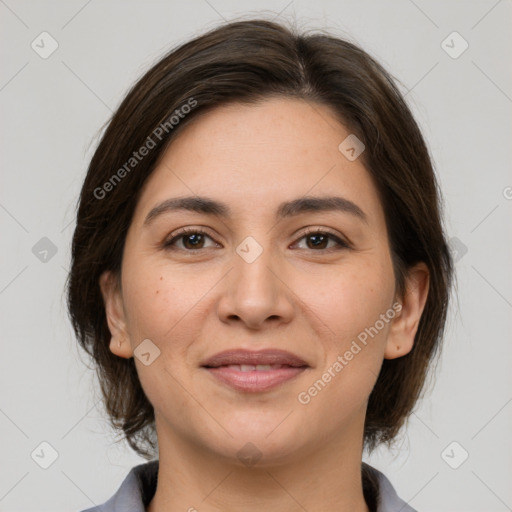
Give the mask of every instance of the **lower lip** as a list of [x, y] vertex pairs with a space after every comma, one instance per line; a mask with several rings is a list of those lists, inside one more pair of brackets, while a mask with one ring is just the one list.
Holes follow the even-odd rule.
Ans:
[[254, 370], [243, 372], [233, 368], [223, 367], [205, 368], [210, 373], [219, 380], [237, 390], [248, 392], [261, 392], [269, 390], [289, 380], [294, 378], [306, 370], [306, 367], [290, 367], [271, 370]]

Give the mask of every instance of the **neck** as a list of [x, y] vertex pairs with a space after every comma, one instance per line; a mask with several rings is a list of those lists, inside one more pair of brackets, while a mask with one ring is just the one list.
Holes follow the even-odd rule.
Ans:
[[157, 489], [155, 495], [147, 508], [147, 512], [172, 512], [176, 511], [203, 512], [227, 512], [243, 510], [247, 512], [295, 512], [300, 509], [312, 512], [329, 510], [340, 512], [369, 512], [363, 493], [361, 470], [362, 448], [362, 438], [355, 442], [353, 436], [339, 436], [333, 441], [322, 439], [315, 445], [303, 450], [301, 454], [281, 460], [266, 461], [263, 456], [254, 466], [246, 466], [237, 459], [223, 458], [217, 453], [211, 452], [159, 427], [157, 419], [157, 427], [159, 443], [159, 468]]

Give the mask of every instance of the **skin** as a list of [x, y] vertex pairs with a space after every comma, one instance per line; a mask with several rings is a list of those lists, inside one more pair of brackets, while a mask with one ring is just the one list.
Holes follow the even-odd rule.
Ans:
[[[141, 341], [149, 338], [161, 353], [148, 367], [135, 357], [136, 367], [143, 388], [155, 411], [160, 463], [157, 491], [147, 511], [294, 511], [299, 510], [369, 512], [363, 497], [360, 471], [364, 421], [368, 397], [374, 385], [384, 358], [402, 357], [411, 350], [428, 291], [428, 270], [422, 262], [410, 270], [405, 296], [397, 295], [384, 214], [375, 186], [360, 159], [349, 161], [337, 147], [350, 134], [327, 107], [294, 99], [272, 99], [250, 106], [236, 104], [215, 109], [187, 126], [171, 144], [145, 185], [127, 235], [120, 283], [107, 271], [100, 279], [112, 339], [109, 350], [119, 357], [130, 358]], [[199, 364], [208, 357], [230, 348], [262, 349], [277, 348], [291, 351], [311, 366], [299, 376], [265, 393], [248, 393], [234, 390], [219, 382]], [[362, 332], [399, 301], [403, 309], [306, 405], [298, 402], [298, 394], [309, 389]], [[280, 202], [307, 196], [339, 195], [357, 204], [367, 216], [367, 224], [348, 212], [310, 212], [277, 221], [274, 214]], [[232, 219], [221, 219], [201, 213], [184, 211], [165, 213], [144, 226], [144, 218], [155, 205], [168, 198], [193, 195], [205, 196], [226, 203], [234, 211]], [[181, 227], [204, 228], [208, 233], [197, 246], [186, 236], [176, 240], [174, 249], [161, 247]], [[256, 260], [248, 264], [235, 250], [248, 235], [254, 238], [264, 250]], [[318, 246], [303, 232], [306, 227], [324, 229], [350, 244], [349, 248], [339, 247], [332, 237]], [[250, 441], [261, 458], [253, 465], [245, 464], [236, 453]]]

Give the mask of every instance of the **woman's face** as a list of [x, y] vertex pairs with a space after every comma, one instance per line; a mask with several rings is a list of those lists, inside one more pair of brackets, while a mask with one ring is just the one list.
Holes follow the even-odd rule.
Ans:
[[[376, 189], [360, 158], [350, 160], [338, 147], [350, 134], [325, 106], [292, 99], [271, 99], [254, 106], [233, 105], [217, 109], [195, 120], [172, 143], [144, 187], [127, 236], [121, 274], [122, 292], [104, 276], [102, 285], [112, 337], [111, 352], [122, 357], [134, 357], [143, 389], [154, 407], [161, 450], [163, 439], [183, 441], [217, 456], [235, 460], [245, 455], [261, 457], [260, 464], [290, 461], [334, 443], [359, 443], [362, 435], [366, 405], [384, 358], [400, 357], [409, 351], [413, 340], [402, 332], [400, 306], [396, 292], [384, 214]], [[289, 352], [305, 363], [301, 369], [285, 366], [280, 370], [225, 367], [212, 370], [203, 365], [219, 352], [239, 349], [252, 352], [280, 350]], [[182, 197], [205, 198], [223, 206], [209, 211], [165, 208], [165, 201]], [[341, 198], [325, 206], [299, 202], [307, 198]]]

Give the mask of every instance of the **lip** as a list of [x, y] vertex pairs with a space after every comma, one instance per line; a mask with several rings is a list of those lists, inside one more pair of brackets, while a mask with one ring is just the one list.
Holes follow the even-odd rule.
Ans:
[[[218, 353], [200, 365], [216, 379], [236, 390], [254, 393], [268, 391], [296, 377], [309, 368], [308, 364], [296, 355], [282, 350], [249, 351], [240, 349], [241, 350], [230, 350]], [[268, 368], [260, 369], [250, 368], [263, 365]], [[267, 366], [273, 366], [270, 370]], [[242, 364], [245, 371], [242, 371]]]
[[235, 349], [233, 350], [228, 350], [218, 353], [201, 363], [201, 366], [208, 367], [217, 367], [231, 365], [284, 365], [297, 368], [300, 367], [309, 366], [306, 362], [294, 354], [283, 350], [271, 349], [256, 351], [251, 351], [243, 349]]
[[284, 367], [280, 369], [268, 370], [240, 371], [229, 367], [222, 366], [215, 368], [205, 368], [210, 374], [223, 383], [238, 391], [249, 392], [255, 393], [268, 391], [287, 381], [293, 379], [306, 370], [306, 367]]

